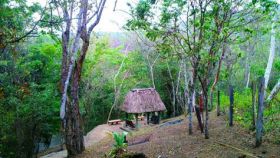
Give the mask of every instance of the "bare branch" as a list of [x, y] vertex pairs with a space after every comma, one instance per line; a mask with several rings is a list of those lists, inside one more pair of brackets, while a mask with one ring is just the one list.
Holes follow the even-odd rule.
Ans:
[[106, 0], [101, 0], [100, 6], [99, 4], [97, 11], [99, 12], [97, 12], [97, 16], [96, 19], [92, 25], [91, 24], [88, 30], [88, 36], [90, 34], [95, 27], [99, 22], [101, 18], [102, 13], [106, 2]]
[[272, 99], [273, 101], [273, 98], [277, 95], [280, 90], [280, 78], [277, 83], [272, 90], [269, 96], [267, 97], [266, 102], [268, 102], [269, 103]]

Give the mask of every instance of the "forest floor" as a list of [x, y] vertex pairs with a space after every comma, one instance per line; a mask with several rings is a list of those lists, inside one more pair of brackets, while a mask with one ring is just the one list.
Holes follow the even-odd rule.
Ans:
[[[188, 135], [188, 121], [182, 116], [162, 121], [166, 123], [154, 126], [145, 126], [131, 133], [127, 136], [128, 144], [127, 151], [132, 152], [143, 153], [150, 158], [209, 158], [207, 157], [216, 158], [239, 158], [252, 157], [275, 158], [280, 158], [280, 145], [277, 145], [270, 142], [265, 138], [261, 147], [257, 148], [254, 147], [255, 138], [254, 133], [243, 128], [236, 124], [231, 128], [227, 124], [226, 116], [221, 116], [217, 117], [214, 111], [210, 113], [209, 129], [210, 139], [204, 139], [204, 134], [202, 134], [198, 128], [196, 119], [194, 119], [193, 128], [194, 128], [193, 135]], [[101, 158], [108, 154], [114, 143], [113, 138], [104, 136], [104, 138], [88, 147], [84, 153], [77, 157], [82, 158]], [[176, 122], [178, 124], [167, 123], [166, 122]]]

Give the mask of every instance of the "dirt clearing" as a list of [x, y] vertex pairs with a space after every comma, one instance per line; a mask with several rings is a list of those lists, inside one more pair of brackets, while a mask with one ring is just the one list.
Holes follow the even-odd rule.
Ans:
[[[224, 116], [216, 117], [215, 112], [211, 112], [210, 117], [210, 123], [209, 127], [210, 139], [204, 139], [204, 136], [197, 127], [197, 123], [195, 120], [193, 125], [194, 129], [193, 135], [188, 135], [188, 121], [185, 119], [178, 123], [165, 126], [157, 126], [141, 128], [140, 130], [128, 135], [128, 143], [129, 141], [128, 151], [143, 153], [151, 158], [204, 158], [239, 158], [252, 157], [275, 158], [280, 158], [280, 145], [272, 144], [264, 139], [263, 145], [258, 148], [254, 148], [255, 137], [253, 133], [240, 127], [236, 124], [232, 127], [228, 126]], [[106, 137], [89, 148], [84, 153], [78, 157], [89, 158], [94, 157], [98, 158], [103, 157], [109, 152], [113, 144], [112, 138]], [[170, 119], [171, 121], [183, 119], [184, 117]]]

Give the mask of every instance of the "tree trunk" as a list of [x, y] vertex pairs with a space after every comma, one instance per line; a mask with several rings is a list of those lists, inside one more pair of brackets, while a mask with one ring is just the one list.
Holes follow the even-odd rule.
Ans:
[[[107, 121], [108, 123], [111, 117], [112, 112], [117, 103], [118, 99], [119, 100], [120, 95], [121, 91], [120, 93], [123, 83], [123, 82], [125, 79], [125, 77], [123, 77], [122, 81], [119, 87], [117, 87], [116, 82], [116, 80], [120, 73], [124, 64], [124, 62], [126, 58], [127, 57], [124, 57], [120, 66], [117, 72], [114, 77], [113, 81], [114, 87], [114, 101], [112, 107], [111, 106], [108, 116]], [[125, 55], [127, 55], [127, 52], [128, 48], [127, 50], [128, 46], [127, 48], [126, 46]]]
[[[95, 12], [93, 9], [90, 13], [88, 0], [82, 0], [77, 3], [73, 1], [66, 1], [62, 3], [54, 2], [57, 6], [61, 7], [63, 14], [63, 19], [65, 23], [65, 29], [63, 30], [62, 41], [63, 56], [62, 63], [61, 81], [62, 95], [60, 111], [60, 116], [63, 121], [63, 124], [65, 128], [65, 139], [66, 147], [68, 151], [68, 156], [73, 156], [81, 153], [85, 150], [83, 135], [82, 120], [79, 109], [79, 83], [84, 60], [89, 46], [89, 41], [91, 33], [95, 27], [99, 22], [103, 11], [106, 0], [101, 0], [97, 3]], [[77, 21], [76, 26], [76, 33], [73, 38], [73, 42], [70, 43], [71, 27], [73, 27], [72, 23], [74, 18], [78, 20]], [[72, 88], [71, 89], [70, 96], [68, 99], [68, 87]], [[80, 47], [81, 41], [82, 38], [82, 47]], [[86, 25], [90, 24], [89, 27]], [[74, 13], [76, 16], [74, 17]]]
[[[274, 58], [275, 54], [275, 31], [274, 26], [275, 28], [274, 24], [275, 25], [273, 21], [271, 31], [271, 36], [270, 51], [269, 57], [267, 65], [264, 76], [265, 80], [265, 84], [264, 86], [266, 87], [264, 87], [266, 90], [268, 83], [269, 79], [272, 68]], [[275, 17], [273, 19], [275, 22]]]
[[177, 104], [176, 109], [177, 114], [176, 112], [175, 115], [178, 115], [179, 111], [180, 98], [179, 94], [180, 88], [179, 90], [180, 84], [181, 74], [183, 65], [184, 63], [182, 59], [180, 62], [179, 71], [177, 76], [177, 80], [175, 92], [176, 100]]
[[68, 56], [68, 46], [67, 48], [69, 41], [69, 30], [67, 31], [65, 31], [62, 36], [62, 44], [63, 42], [62, 51], [62, 61], [61, 65], [62, 63], [61, 70], [61, 85], [60, 90], [62, 94], [64, 89], [65, 84], [64, 86], [67, 76], [68, 68], [68, 64], [67, 60]]
[[205, 139], [209, 139], [208, 121], [209, 119], [208, 103], [208, 80], [206, 77], [203, 81], [200, 76], [198, 76], [201, 86], [202, 90], [203, 100], [205, 112], [204, 130], [204, 133]]
[[186, 112], [187, 113], [188, 111], [189, 115], [188, 117], [189, 121], [189, 134], [190, 136], [193, 132], [192, 131], [192, 103], [193, 103], [192, 98], [193, 98], [192, 96], [194, 89], [193, 83], [190, 81], [188, 84], [187, 71], [186, 60], [184, 57], [184, 80], [185, 84], [184, 86], [185, 90], [184, 90], [185, 95], [183, 96], [185, 96]]
[[176, 96], [175, 87], [173, 79], [170, 68], [168, 62], [166, 62], [167, 64], [168, 71], [170, 79], [171, 79], [172, 93], [172, 102], [171, 102], [173, 109], [173, 117], [177, 116], [176, 115], [176, 104], [175, 106], [176, 102]]
[[[188, 106], [188, 95], [187, 94], [189, 93], [188, 84], [187, 70], [186, 61], [184, 60], [185, 61], [184, 66], [184, 100], [186, 110]], [[187, 113], [187, 110], [186, 111]]]
[[154, 73], [153, 68], [154, 67], [150, 66], [150, 71], [152, 83], [154, 90], [156, 88], [154, 80]]
[[218, 90], [217, 95], [217, 116], [220, 116], [220, 90]]
[[67, 105], [69, 105], [68, 109], [66, 116], [66, 127], [65, 131], [66, 143], [66, 147], [68, 151], [68, 156], [76, 155], [81, 153], [85, 150], [84, 141], [82, 124], [82, 120], [79, 109], [79, 86], [81, 75], [83, 63], [89, 46], [89, 38], [85, 38], [83, 42], [83, 46], [82, 47], [80, 56], [78, 60], [75, 64], [75, 66], [72, 78], [71, 91], [71, 103]]
[[251, 75], [250, 70], [250, 66], [249, 69], [247, 80], [246, 87], [247, 89], [249, 87], [250, 79], [250, 73]]
[[200, 130], [201, 130], [201, 133], [203, 133], [203, 127], [202, 120], [200, 112], [200, 108], [197, 106], [195, 106], [195, 109], [198, 122]]
[[256, 132], [256, 147], [259, 147], [262, 143], [263, 127], [263, 120], [264, 104], [264, 91], [265, 83], [265, 79], [262, 77], [260, 80], [258, 95], [258, 111], [257, 115]]
[[253, 81], [252, 84], [252, 88], [251, 86], [252, 90], [252, 119], [251, 130], [255, 130], [256, 124], [255, 108], [256, 100], [256, 95], [255, 97], [256, 91], [256, 85]]
[[193, 132], [192, 131], [192, 114], [193, 100], [194, 86], [192, 84], [194, 83], [190, 83], [189, 91], [188, 96], [189, 96], [188, 99], [189, 97], [188, 101], [189, 100], [188, 104], [188, 108], [189, 118], [188, 116], [189, 120], [189, 134], [190, 136]]
[[203, 111], [205, 110], [204, 105], [204, 101], [203, 103], [204, 97], [202, 93], [199, 95], [199, 104], [200, 112], [202, 120], [202, 124], [204, 124], [205, 120], [204, 121], [204, 117], [205, 119]]
[[234, 110], [233, 112], [234, 100], [234, 91], [232, 86], [230, 86], [229, 89], [229, 97], [230, 101], [229, 114], [229, 126], [233, 126], [233, 116]]
[[270, 94], [267, 98], [266, 102], [269, 103], [277, 94], [280, 90], [280, 78], [272, 90]]
[[72, 102], [67, 104], [67, 110], [65, 118], [66, 120], [65, 136], [65, 140], [66, 146], [68, 153], [69, 156], [73, 156], [81, 153], [85, 150], [84, 143], [83, 133], [81, 117], [79, 109], [78, 94], [78, 83], [76, 83], [77, 79], [76, 75], [74, 75], [74, 77], [71, 87], [72, 85], [71, 94], [72, 98]]
[[191, 135], [193, 133], [192, 128], [192, 110], [195, 104], [195, 85], [197, 77], [197, 66], [194, 66], [193, 68], [192, 77], [189, 82], [189, 91], [188, 96], [189, 96], [188, 100], [189, 100], [188, 104], [189, 120], [189, 135]]
[[152, 61], [152, 64], [149, 59], [149, 55], [146, 56], [149, 68], [151, 80], [154, 90], [156, 88], [155, 84], [154, 75], [154, 66], [156, 62], [160, 55], [159, 53], [156, 58]]
[[248, 57], [249, 55], [248, 51], [249, 53], [249, 49], [247, 49], [247, 52], [245, 60], [245, 72], [244, 76], [245, 80], [245, 85], [247, 89], [249, 87], [250, 75], [250, 67], [248, 59], [249, 60], [248, 58], [250, 57]]
[[206, 86], [205, 85], [203, 92], [204, 100], [205, 114], [205, 125], [204, 123], [205, 128], [204, 126], [205, 132], [205, 139], [209, 139], [209, 135], [208, 124], [209, 117], [208, 104], [208, 91]]
[[215, 78], [210, 90], [210, 99], [211, 111], [213, 107], [213, 96], [216, 84], [218, 83], [220, 71], [223, 59], [224, 59], [224, 55], [226, 51], [226, 41], [223, 42], [223, 47], [221, 56], [218, 63], [217, 74], [216, 72]]

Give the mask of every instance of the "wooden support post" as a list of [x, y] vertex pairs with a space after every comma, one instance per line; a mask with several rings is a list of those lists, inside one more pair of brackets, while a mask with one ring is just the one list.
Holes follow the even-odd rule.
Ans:
[[252, 88], [251, 86], [252, 92], [252, 110], [251, 115], [252, 113], [252, 119], [251, 128], [249, 129], [254, 130], [255, 130], [256, 124], [255, 108], [256, 102], [256, 85], [253, 81], [252, 84]]
[[151, 120], [153, 124], [156, 124], [155, 116], [155, 112], [152, 112], [152, 115]]
[[124, 143], [128, 143], [126, 135], [124, 137]]
[[128, 115], [127, 111], [125, 114], [125, 119], [126, 117], [125, 122], [125, 127], [127, 127]]
[[220, 116], [220, 90], [218, 90], [217, 93], [217, 116]]
[[149, 114], [151, 113], [147, 112], [147, 124], [149, 124]]
[[138, 113], [135, 114], [136, 118], [136, 126], [135, 124], [137, 130], [139, 126], [138, 121]]
[[158, 124], [160, 124], [160, 110], [158, 113]]
[[233, 86], [230, 86], [229, 89], [229, 97], [230, 101], [229, 114], [229, 126], [233, 126], [233, 117], [234, 109], [233, 111], [234, 101], [234, 93]]
[[256, 147], [259, 147], [262, 143], [263, 127], [263, 119], [264, 103], [264, 87], [265, 81], [264, 77], [261, 77], [260, 80], [258, 95], [258, 111], [257, 115], [256, 132]]

